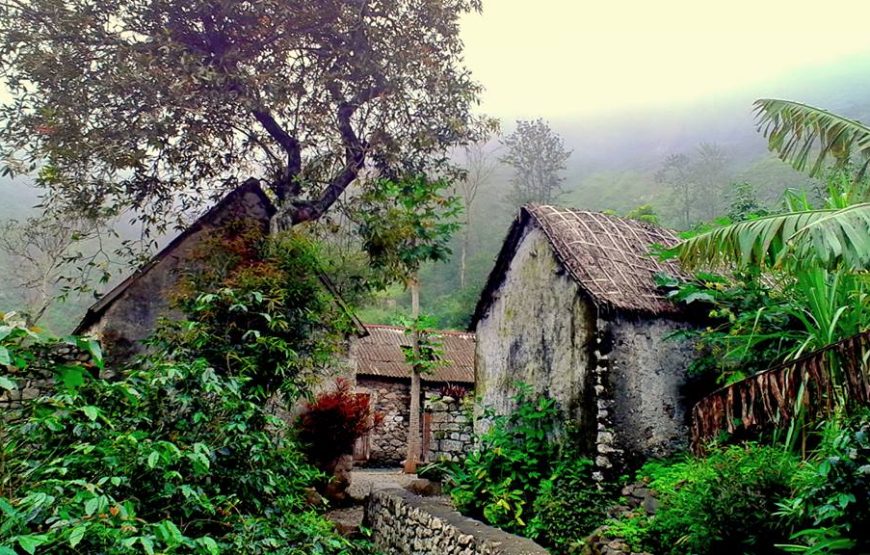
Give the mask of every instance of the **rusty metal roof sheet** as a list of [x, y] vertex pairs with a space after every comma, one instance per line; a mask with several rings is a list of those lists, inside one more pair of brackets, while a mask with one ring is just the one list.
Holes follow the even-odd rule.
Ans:
[[[357, 375], [393, 378], [410, 378], [411, 368], [405, 361], [405, 356], [401, 346], [411, 346], [410, 338], [401, 327], [369, 324], [365, 326], [368, 332], [367, 336], [355, 340], [351, 349], [351, 355], [355, 361]], [[475, 337], [474, 333], [434, 330], [442, 344], [444, 366], [439, 367], [430, 374], [421, 375], [424, 382], [474, 383], [474, 363]]]

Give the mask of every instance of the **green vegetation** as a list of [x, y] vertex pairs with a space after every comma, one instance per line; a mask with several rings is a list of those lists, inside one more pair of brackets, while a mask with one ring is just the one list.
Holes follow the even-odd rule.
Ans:
[[864, 412], [852, 417], [838, 417], [824, 424], [818, 436], [818, 446], [805, 462], [782, 448], [749, 443], [742, 446], [717, 447], [704, 458], [688, 457], [666, 462], [650, 462], [637, 472], [637, 478], [646, 482], [656, 492], [659, 506], [654, 518], [632, 513], [609, 523], [609, 534], [626, 540], [634, 550], [679, 555], [687, 554], [730, 553], [765, 554], [783, 552], [814, 553], [864, 553], [870, 545], [867, 502], [870, 497], [870, 444], [868, 438], [870, 415]]
[[751, 553], [764, 554], [774, 552], [774, 545], [788, 540], [788, 529], [784, 521], [773, 518], [777, 500], [787, 497], [790, 492], [789, 485], [798, 463], [795, 456], [778, 448], [747, 444], [723, 448], [702, 459], [693, 458], [669, 464], [655, 462], [646, 464], [638, 473], [659, 496], [660, 508], [649, 523], [644, 543], [652, 552], [665, 554], [706, 553]]
[[178, 293], [178, 305], [186, 310], [187, 320], [165, 323], [152, 339], [149, 354], [124, 367], [104, 367], [96, 343], [78, 342], [90, 352], [92, 363], [58, 363], [51, 352], [60, 341], [42, 336], [7, 314], [0, 327], [0, 388], [22, 388], [24, 377], [35, 371], [47, 372], [56, 389], [23, 404], [16, 418], [0, 422], [3, 449], [0, 453], [0, 551], [35, 553], [135, 553], [239, 553], [338, 554], [365, 553], [367, 548], [339, 537], [317, 507], [306, 504], [306, 489], [323, 478], [319, 471], [308, 465], [291, 428], [265, 408], [278, 392], [288, 404], [310, 389], [307, 384], [328, 364], [342, 321], [316, 279], [319, 269], [314, 245], [302, 235], [284, 235], [269, 241], [243, 231], [214, 239], [223, 248], [204, 251], [202, 271], [192, 272]]
[[516, 408], [508, 415], [497, 415], [488, 410], [483, 416], [490, 421], [490, 428], [480, 439], [480, 445], [459, 465], [446, 464], [447, 490], [459, 510], [498, 527], [533, 538], [559, 552], [583, 544], [580, 540], [601, 522], [608, 502], [608, 491], [592, 479], [593, 461], [579, 455], [575, 443], [567, 439], [558, 442], [555, 437], [559, 412], [554, 401], [545, 397], [533, 398], [527, 386], [521, 386], [514, 401]]

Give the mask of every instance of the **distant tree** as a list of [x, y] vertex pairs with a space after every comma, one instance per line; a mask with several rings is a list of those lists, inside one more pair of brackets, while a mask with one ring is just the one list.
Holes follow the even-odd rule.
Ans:
[[9, 95], [0, 108], [0, 171], [15, 171], [21, 159], [49, 191], [52, 205], [91, 211], [97, 208], [159, 224], [212, 191], [229, 189], [253, 173], [270, 187], [282, 209], [278, 221], [284, 226], [320, 218], [353, 183], [369, 183], [362, 177], [382, 177], [449, 166], [446, 149], [475, 139], [480, 119], [471, 113], [481, 90], [463, 64], [459, 20], [464, 13], [481, 10], [480, 0], [381, 0], [269, 0], [253, 2], [218, 2], [210, 0], [129, 0], [125, 2], [45, 0], [30, 2], [0, 2], [0, 74]]
[[733, 222], [738, 222], [757, 217], [767, 216], [769, 212], [761, 203], [758, 198], [754, 185], [748, 182], [732, 183], [730, 194], [730, 202], [727, 216]]
[[20, 291], [24, 299], [27, 318], [30, 324], [37, 323], [62, 292], [61, 282], [64, 271], [68, 266], [72, 246], [92, 233], [96, 225], [83, 220], [59, 219], [47, 216], [30, 217], [24, 221], [8, 220], [0, 223], [0, 250], [6, 257], [9, 266], [3, 272], [6, 285]]
[[653, 206], [649, 204], [643, 204], [627, 212], [625, 216], [626, 218], [644, 222], [654, 225], [659, 225], [659, 218]]
[[466, 282], [467, 260], [471, 234], [473, 207], [481, 186], [490, 179], [498, 166], [498, 160], [494, 157], [496, 149], [490, 147], [487, 141], [480, 141], [464, 146], [464, 160], [462, 164], [464, 176], [456, 181], [456, 188], [464, 205], [463, 216], [464, 216], [460, 255], [460, 288], [465, 288]]
[[721, 214], [723, 191], [728, 182], [727, 171], [727, 158], [723, 150], [714, 143], [702, 143], [692, 156], [680, 153], [668, 156], [655, 177], [656, 181], [671, 186], [683, 228], [690, 228], [697, 216], [693, 217], [693, 213], [701, 214], [706, 219], [711, 220]]
[[657, 182], [668, 185], [672, 189], [682, 221], [683, 228], [690, 228], [692, 221], [692, 209], [697, 191], [697, 185], [690, 158], [684, 154], [675, 154], [667, 157], [655, 177]]
[[511, 181], [512, 190], [508, 200], [515, 206], [533, 202], [548, 203], [553, 202], [561, 191], [564, 178], [561, 174], [566, 168], [566, 163], [572, 152], [566, 149], [563, 139], [553, 131], [544, 120], [518, 121], [516, 130], [501, 142], [507, 152], [499, 160], [514, 169], [514, 175]]
[[697, 149], [692, 169], [695, 181], [698, 187], [697, 194], [699, 209], [707, 220], [711, 220], [718, 216], [723, 207], [723, 200], [725, 189], [728, 185], [727, 170], [727, 156], [721, 147], [715, 143], [701, 143]]

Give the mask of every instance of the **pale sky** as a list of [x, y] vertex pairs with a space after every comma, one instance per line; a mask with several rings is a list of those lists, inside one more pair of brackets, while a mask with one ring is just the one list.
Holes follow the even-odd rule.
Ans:
[[870, 1], [864, 0], [557, 0], [484, 0], [484, 14], [467, 16], [463, 22], [467, 64], [485, 88], [482, 111], [504, 119], [541, 116], [549, 119], [580, 118], [687, 103], [753, 86], [796, 71], [806, 71], [850, 56], [870, 54]]

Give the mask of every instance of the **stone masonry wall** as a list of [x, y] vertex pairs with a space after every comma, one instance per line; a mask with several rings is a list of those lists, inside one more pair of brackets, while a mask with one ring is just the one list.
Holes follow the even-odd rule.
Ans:
[[357, 377], [357, 389], [367, 391], [372, 395], [375, 411], [383, 415], [383, 421], [377, 428], [370, 433], [370, 450], [369, 465], [397, 465], [406, 458], [410, 394], [409, 384], [394, 381], [382, 380], [365, 377]]
[[16, 388], [10, 390], [0, 389], [0, 413], [4, 418], [15, 417], [23, 403], [54, 392], [55, 384], [55, 373], [50, 368], [63, 364], [78, 363], [89, 368], [90, 354], [81, 350], [74, 345], [62, 343], [50, 346], [48, 351], [42, 354], [38, 360], [23, 373], [16, 373], [8, 375], [16, 382]]
[[547, 551], [529, 539], [518, 537], [463, 516], [436, 498], [423, 498], [397, 487], [373, 491], [366, 508], [366, 521], [372, 532], [372, 539], [377, 549], [387, 555], [548, 555]]
[[[518, 245], [503, 283], [493, 295], [493, 302], [476, 327], [477, 339], [475, 377], [475, 393], [480, 397], [482, 406], [492, 407], [498, 414], [508, 414], [515, 409], [513, 399], [517, 392], [516, 383], [521, 382], [531, 386], [535, 395], [544, 395], [558, 401], [567, 419], [575, 421], [591, 446], [596, 423], [595, 416], [587, 408], [592, 395], [591, 354], [595, 347], [595, 308], [585, 297], [578, 285], [566, 272], [554, 255], [549, 241], [540, 229], [531, 227]], [[474, 430], [479, 433], [485, 429], [486, 421], [479, 418]]]
[[[369, 434], [369, 458], [365, 466], [396, 466], [407, 456], [407, 439], [409, 420], [410, 382], [363, 376], [357, 376], [356, 391], [367, 392], [372, 396], [375, 411], [383, 415], [383, 422]], [[431, 413], [432, 423], [428, 452], [422, 454], [427, 461], [446, 459], [457, 460], [471, 449], [473, 443], [471, 419], [459, 402], [451, 399], [446, 402], [439, 396], [440, 385], [423, 383], [424, 411]]]
[[435, 393], [427, 393], [424, 408], [430, 419], [430, 430], [429, 449], [426, 455], [426, 461], [433, 462], [444, 460], [459, 461], [473, 448], [474, 442], [472, 422], [469, 412], [462, 404], [462, 400], [457, 400], [450, 397], [443, 397]]

